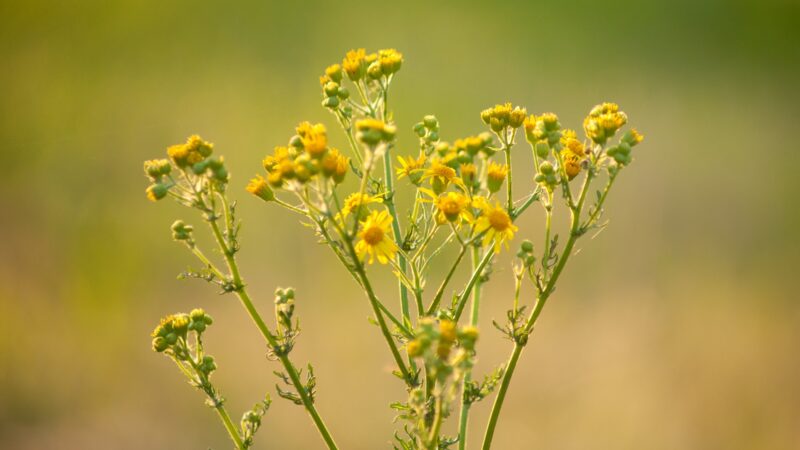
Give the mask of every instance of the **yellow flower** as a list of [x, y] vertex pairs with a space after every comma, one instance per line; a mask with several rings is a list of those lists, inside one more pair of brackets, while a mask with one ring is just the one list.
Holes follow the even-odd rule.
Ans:
[[280, 164], [284, 161], [291, 161], [292, 157], [288, 148], [279, 146], [274, 148], [273, 155], [269, 155], [265, 157], [262, 164], [264, 168], [267, 172], [272, 172], [276, 170]]
[[575, 131], [567, 129], [563, 131], [560, 141], [565, 150], [581, 158], [585, 155], [585, 147], [581, 141], [577, 139], [577, 135]]
[[441, 160], [433, 159], [431, 165], [424, 173], [422, 177], [423, 180], [430, 180], [430, 182], [434, 192], [438, 194], [444, 192], [448, 185], [452, 182], [460, 187], [464, 188], [463, 181], [456, 175], [456, 171], [442, 162]]
[[428, 195], [432, 199], [423, 201], [434, 203], [437, 210], [436, 221], [441, 225], [447, 222], [453, 222], [457, 224], [464, 222], [471, 223], [473, 218], [470, 208], [470, 200], [466, 195], [455, 192], [449, 192], [439, 195], [430, 190], [420, 187], [420, 191]]
[[417, 160], [410, 156], [405, 158], [398, 156], [398, 160], [401, 166], [401, 167], [396, 170], [398, 177], [398, 179], [407, 176], [413, 184], [418, 185], [423, 174], [422, 174], [426, 160], [426, 156], [421, 153]]
[[325, 71], [325, 76], [321, 78], [327, 78], [327, 79], [336, 83], [340, 83], [342, 79], [342, 67], [338, 64], [334, 64], [327, 67]]
[[385, 75], [389, 75], [396, 72], [400, 69], [403, 59], [403, 55], [394, 49], [384, 49], [378, 51], [378, 60], [381, 68], [381, 72]]
[[313, 125], [308, 122], [303, 122], [296, 127], [296, 131], [301, 140], [304, 149], [311, 157], [316, 158], [323, 156], [327, 149], [327, 134], [325, 126], [320, 123]]
[[322, 171], [325, 176], [332, 177], [335, 183], [338, 184], [342, 182], [348, 170], [349, 162], [349, 158], [342, 155], [338, 149], [333, 148], [322, 158], [321, 165]]
[[563, 160], [564, 168], [566, 174], [569, 180], [573, 179], [580, 173], [581, 169], [581, 157], [573, 153], [569, 149], [565, 149], [561, 151], [561, 156]]
[[248, 192], [268, 202], [274, 200], [275, 196], [273, 191], [266, 180], [262, 176], [258, 175], [255, 178], [251, 179], [246, 188]]
[[603, 103], [594, 107], [584, 121], [584, 130], [587, 136], [596, 143], [601, 144], [605, 143], [607, 139], [613, 136], [617, 130], [627, 123], [627, 117], [625, 113], [619, 110], [619, 106], [614, 103]]
[[342, 222], [352, 213], [356, 212], [360, 209], [360, 213], [361, 217], [365, 217], [368, 212], [366, 205], [377, 203], [383, 203], [383, 198], [379, 196], [373, 196], [366, 194], [352, 193], [345, 200], [341, 212], [336, 217], [337, 221]]
[[487, 171], [487, 187], [489, 191], [493, 193], [499, 191], [502, 185], [505, 180], [509, 170], [508, 166], [505, 164], [499, 164], [490, 160]]
[[362, 226], [358, 236], [360, 238], [355, 247], [355, 251], [360, 259], [365, 260], [367, 255], [369, 255], [369, 264], [374, 263], [376, 257], [381, 264], [385, 264], [390, 260], [394, 258], [398, 248], [396, 244], [390, 235], [390, 229], [392, 218], [387, 211], [375, 211], [370, 214], [367, 219], [361, 222]]
[[485, 232], [482, 242], [483, 246], [493, 245], [495, 253], [499, 253], [503, 242], [508, 250], [509, 247], [509, 241], [513, 239], [515, 233], [519, 228], [513, 224], [506, 210], [497, 204], [493, 206], [483, 199], [479, 199], [478, 204], [482, 210], [481, 215], [475, 220], [475, 233], [481, 233]]
[[461, 177], [465, 185], [472, 187], [475, 183], [477, 172], [477, 167], [472, 163], [460, 164], [460, 171]]
[[388, 142], [394, 139], [396, 128], [394, 125], [388, 124], [380, 120], [372, 118], [366, 118], [355, 121], [356, 132], [356, 137], [359, 141], [371, 146], [377, 145], [381, 140]]
[[366, 58], [365, 49], [362, 48], [348, 51], [342, 63], [342, 67], [350, 80], [357, 81], [362, 78], [366, 70]]

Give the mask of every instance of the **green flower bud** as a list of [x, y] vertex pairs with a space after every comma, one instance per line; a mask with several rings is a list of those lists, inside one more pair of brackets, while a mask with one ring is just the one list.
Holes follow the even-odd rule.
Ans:
[[323, 90], [324, 90], [325, 95], [329, 97], [335, 96], [338, 94], [339, 86], [340, 85], [335, 82], [331, 81], [327, 83], [326, 83]]
[[545, 161], [540, 164], [539, 169], [540, 173], [547, 175], [548, 174], [554, 173], [554, 169], [552, 165], [549, 161]]
[[526, 253], [530, 253], [534, 251], [534, 246], [532, 242], [528, 240], [525, 240], [521, 243], [520, 248], [521, 250]]
[[433, 131], [438, 131], [438, 129], [439, 125], [438, 120], [435, 116], [431, 115], [426, 115], [423, 119], [424, 126], [429, 129]]
[[149, 200], [153, 201], [157, 201], [163, 198], [167, 195], [169, 189], [166, 185], [159, 183], [155, 183], [151, 185], [146, 189], [146, 195]]
[[550, 150], [549, 146], [546, 143], [542, 142], [538, 142], [535, 146], [535, 150], [537, 157], [542, 158], [547, 158], [549, 154]]
[[335, 96], [331, 96], [333, 97], [328, 97], [323, 100], [322, 102], [322, 106], [328, 108], [333, 109], [337, 108], [340, 103], [339, 97]]
[[367, 72], [368, 76], [373, 79], [379, 79], [383, 74], [380, 63], [377, 61], [375, 61], [368, 67]]
[[428, 134], [428, 140], [432, 142], [438, 141], [439, 140], [439, 136], [437, 131], [430, 131]]
[[337, 94], [338, 96], [341, 100], [345, 100], [349, 98], [350, 94], [348, 89], [342, 86], [339, 86]]
[[152, 347], [154, 351], [159, 352], [159, 353], [164, 351], [168, 348], [168, 344], [165, 338], [160, 336], [156, 336], [152, 341]]

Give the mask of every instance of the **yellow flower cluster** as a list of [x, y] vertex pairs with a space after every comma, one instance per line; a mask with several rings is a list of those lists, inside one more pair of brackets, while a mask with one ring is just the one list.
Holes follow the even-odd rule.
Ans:
[[492, 108], [485, 109], [480, 113], [481, 118], [485, 124], [490, 126], [493, 131], [498, 133], [509, 127], [516, 129], [523, 125], [527, 112], [525, 108], [513, 107], [511, 103], [497, 104]]
[[380, 120], [372, 118], [359, 119], [355, 124], [356, 132], [356, 139], [372, 148], [382, 142], [390, 142], [394, 139], [396, 132], [396, 126], [388, 124]]
[[616, 133], [616, 131], [627, 123], [627, 117], [625, 113], [619, 110], [619, 106], [614, 103], [603, 103], [594, 107], [584, 121], [584, 129], [587, 136], [594, 142], [598, 144], [603, 144]]
[[[342, 183], [349, 168], [349, 158], [345, 157], [339, 150], [328, 146], [327, 133], [324, 125], [304, 122], [297, 126], [296, 130], [297, 134], [291, 139], [288, 147], [279, 146], [274, 149], [273, 154], [265, 157], [263, 161], [263, 166], [267, 173], [266, 183], [275, 188], [284, 187], [288, 182], [306, 183], [319, 176], [332, 180], [336, 184]], [[263, 188], [265, 179], [258, 177], [251, 180], [248, 191], [262, 198], [267, 193]]]
[[357, 83], [363, 80], [368, 81], [378, 80], [384, 77], [389, 77], [401, 69], [403, 58], [402, 54], [394, 49], [383, 49], [375, 53], [366, 54], [365, 49], [361, 48], [348, 51], [341, 64], [334, 64], [326, 68], [325, 72], [320, 78], [320, 82], [323, 88], [324, 97], [323, 106], [336, 110], [341, 102], [349, 98], [349, 91], [342, 84], [343, 72], [351, 82]]
[[188, 167], [201, 162], [213, 153], [213, 144], [206, 142], [196, 135], [188, 137], [186, 144], [179, 144], [171, 146], [167, 149], [168, 156], [177, 167], [182, 168]]
[[584, 159], [586, 153], [584, 144], [578, 139], [574, 130], [567, 130], [563, 131], [560, 141], [562, 147], [561, 156], [564, 166], [564, 170], [569, 180], [573, 179], [581, 172], [581, 163]]
[[144, 171], [153, 183], [146, 188], [146, 197], [153, 202], [166, 197], [174, 184], [170, 176], [173, 164], [187, 175], [207, 176], [207, 180], [223, 185], [228, 182], [229, 174], [222, 158], [212, 158], [213, 145], [196, 135], [189, 137], [185, 143], [173, 145], [167, 148], [167, 155], [169, 159], [149, 160], [144, 163]]
[[[533, 145], [541, 144], [544, 146], [552, 146], [559, 142], [561, 135], [560, 133], [561, 125], [556, 114], [552, 113], [545, 113], [539, 116], [532, 115], [525, 119], [524, 126], [527, 140]], [[537, 149], [537, 154], [542, 158], [541, 151]]]

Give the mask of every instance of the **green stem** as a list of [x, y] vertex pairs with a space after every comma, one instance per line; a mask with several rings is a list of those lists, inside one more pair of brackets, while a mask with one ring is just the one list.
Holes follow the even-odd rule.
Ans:
[[403, 378], [408, 385], [412, 384], [412, 380], [409, 372], [395, 342], [394, 338], [388, 328], [385, 320], [379, 306], [380, 302], [377, 298], [367, 276], [362, 262], [359, 260], [351, 241], [345, 239], [348, 250], [354, 263], [355, 269], [362, 283], [361, 283], [366, 293], [382, 333], [397, 364], [399, 370]]
[[227, 411], [222, 404], [218, 404], [215, 409], [224, 425], [228, 433], [235, 444], [237, 449], [244, 450], [246, 448], [243, 443], [240, 436]]
[[[279, 344], [254, 306], [252, 301], [246, 290], [235, 258], [228, 247], [216, 220], [210, 220], [209, 223], [218, 245], [222, 251], [231, 274], [233, 284], [236, 288], [235, 292], [251, 318], [271, 348], [276, 348]], [[317, 411], [294, 366], [286, 355], [280, 355], [278, 358], [292, 382], [305, 408], [308, 412], [329, 449], [334, 450], [338, 449], [324, 422]], [[225, 208], [226, 217], [230, 217], [227, 202]]]
[[513, 203], [512, 179], [511, 156], [511, 150], [510, 145], [506, 145], [505, 152], [505, 156], [506, 164], [508, 169], [507, 190], [507, 209], [510, 216], [514, 211]]
[[[465, 450], [466, 446], [468, 419], [471, 406], [471, 403], [467, 403], [465, 395], [467, 387], [471, 380], [471, 369], [468, 369], [465, 374], [462, 388], [462, 392], [459, 423], [459, 433], [458, 450]], [[470, 319], [470, 325], [474, 327], [478, 324], [480, 302], [482, 286], [479, 277], [473, 290], [472, 297], [472, 301]], [[477, 267], [480, 259], [479, 248], [473, 245], [471, 254], [472, 258], [472, 265], [474, 271]]]
[[[571, 217], [570, 236], [559, 260], [545, 288], [539, 293], [539, 297], [533, 310], [526, 323], [525, 328], [526, 333], [532, 332], [534, 326], [555, 285], [572, 253], [575, 243], [579, 237], [580, 219], [589, 185], [593, 177], [593, 172], [591, 167], [585, 178], [577, 204], [571, 206]], [[482, 448], [484, 450], [490, 449], [496, 426], [511, 379], [522, 351], [527, 342], [527, 338], [523, 343], [517, 342], [507, 364], [490, 416], [485, 433]]]
[[431, 305], [428, 311], [428, 315], [432, 314], [438, 307], [443, 296], [444, 291], [450, 280], [454, 274], [463, 257], [466, 252], [466, 246], [462, 244], [461, 249], [458, 255], [445, 278], [442, 282], [436, 293]]
[[466, 301], [475, 285], [478, 281], [480, 275], [485, 267], [491, 260], [495, 253], [488, 248], [487, 250], [477, 267], [473, 272], [464, 290], [457, 300], [457, 309], [455, 313], [454, 319], [457, 323], [461, 315], [466, 304]]

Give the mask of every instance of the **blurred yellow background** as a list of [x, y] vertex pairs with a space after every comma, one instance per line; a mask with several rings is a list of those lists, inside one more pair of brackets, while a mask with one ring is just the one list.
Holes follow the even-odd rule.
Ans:
[[[368, 304], [333, 256], [290, 216], [247, 195], [242, 189], [271, 147], [285, 143], [299, 120], [326, 122], [336, 145], [346, 144], [333, 119], [322, 107], [317, 75], [352, 47], [397, 47], [406, 57], [392, 92], [401, 155], [417, 152], [411, 126], [425, 114], [437, 114], [447, 140], [483, 131], [478, 111], [502, 100], [524, 105], [532, 112], [556, 111], [565, 126], [576, 127], [594, 103], [616, 100], [647, 138], [616, 186], [606, 212], [612, 226], [593, 240], [583, 240], [518, 367], [495, 439], [496, 449], [800, 449], [800, 309], [795, 281], [800, 264], [797, 120], [800, 97], [800, 6], [795, 0], [738, 1], [420, 2], [356, 2], [24, 1], [0, 3], [0, 153], [3, 167], [0, 190], [0, 449], [229, 449], [228, 438], [200, 394], [189, 387], [168, 360], [151, 352], [149, 334], [161, 315], [201, 306], [217, 319], [206, 340], [220, 367], [215, 377], [236, 418], [275, 385], [261, 339], [232, 296], [220, 296], [204, 283], [174, 280], [194, 260], [170, 238], [169, 226], [177, 217], [202, 226], [196, 214], [167, 201], [154, 205], [145, 199], [141, 161], [162, 156], [166, 146], [197, 132], [214, 143], [233, 171], [232, 194], [240, 203], [243, 272], [264, 311], [268, 311], [275, 286], [296, 286], [303, 333], [294, 354], [298, 363], [313, 361], [319, 380], [318, 406], [343, 449], [387, 448], [394, 427], [388, 403], [405, 397], [401, 384], [388, 374], [391, 361], [378, 331], [367, 323]], [[508, 310], [512, 285], [509, 254], [503, 254], [486, 294], [478, 375], [506, 359], [511, 347], [490, 325]], [[277, 398], [257, 438], [256, 449], [320, 449], [320, 441], [302, 409]], [[542, 239], [539, 208], [522, 223], [518, 238]], [[474, 407], [471, 443], [477, 445], [491, 400]], [[396, 294], [388, 276], [373, 268], [385, 299]], [[528, 165], [529, 151], [521, 146], [515, 164]]]

